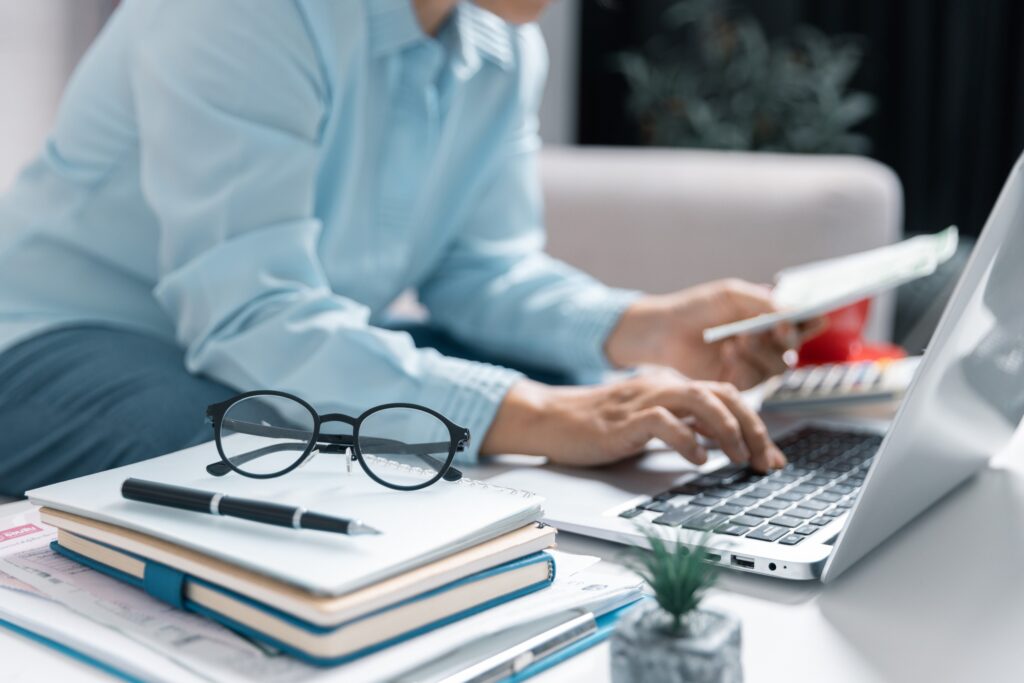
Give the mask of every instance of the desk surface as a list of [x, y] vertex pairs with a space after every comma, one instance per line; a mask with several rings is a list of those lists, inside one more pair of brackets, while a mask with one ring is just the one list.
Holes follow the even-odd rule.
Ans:
[[[831, 584], [795, 583], [726, 572], [708, 598], [708, 605], [735, 612], [743, 619], [744, 665], [748, 683], [768, 682], [993, 681], [1020, 681], [1022, 662], [1019, 640], [1024, 631], [1024, 441], [1024, 431], [1019, 431], [1013, 444], [982, 471]], [[79, 671], [78, 681], [93, 675], [49, 650], [0, 630], [0, 649], [5, 671], [24, 672], [24, 680], [36, 680], [44, 663], [52, 672]], [[609, 681], [607, 644], [537, 677], [539, 683], [575, 680], [597, 683]], [[567, 551], [594, 554], [611, 561], [621, 556], [622, 546], [562, 533], [559, 546]], [[0, 516], [15, 513], [25, 502], [0, 505]]]

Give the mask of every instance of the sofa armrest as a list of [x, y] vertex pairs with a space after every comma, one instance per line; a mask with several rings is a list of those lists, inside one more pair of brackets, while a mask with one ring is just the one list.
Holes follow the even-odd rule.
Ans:
[[[559, 147], [545, 149], [541, 156], [549, 252], [611, 284], [662, 293], [715, 278], [734, 276], [767, 283], [779, 269], [813, 260], [856, 252], [891, 243], [902, 237], [902, 187], [890, 168], [863, 157], [727, 152], [645, 148]], [[893, 298], [885, 295], [874, 304], [868, 334], [875, 339], [888, 339], [892, 329]]]

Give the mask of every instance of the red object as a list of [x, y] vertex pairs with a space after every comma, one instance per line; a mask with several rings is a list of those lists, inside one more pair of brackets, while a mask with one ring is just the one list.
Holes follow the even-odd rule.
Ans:
[[828, 326], [822, 333], [804, 343], [799, 350], [799, 366], [906, 357], [906, 352], [898, 346], [886, 343], [867, 343], [862, 336], [870, 306], [870, 300], [866, 299], [827, 314]]

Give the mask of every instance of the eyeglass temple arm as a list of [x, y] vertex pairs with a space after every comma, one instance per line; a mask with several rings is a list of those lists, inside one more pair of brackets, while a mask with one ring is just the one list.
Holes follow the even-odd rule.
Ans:
[[[226, 419], [221, 424], [237, 432], [263, 436], [301, 438], [303, 443], [293, 443], [273, 444], [228, 458], [232, 464], [238, 466], [265, 455], [286, 450], [304, 450], [312, 434], [305, 430], [265, 425], [242, 421]], [[396, 440], [373, 437], [360, 438], [360, 450], [372, 454], [376, 452], [378, 448], [385, 451], [414, 455], [439, 471], [443, 468], [445, 463], [429, 454], [447, 449], [450, 442], [439, 442], [415, 444], [409, 444]], [[317, 449], [323, 452], [342, 452], [354, 443], [353, 437], [346, 435], [321, 435], [319, 441], [327, 442], [327, 446], [318, 444]], [[224, 476], [232, 470], [223, 459], [206, 466], [207, 472], [214, 476]], [[442, 478], [448, 481], [461, 480], [462, 472], [451, 466]], [[465, 441], [461, 440], [457, 446], [458, 451], [465, 450]]]

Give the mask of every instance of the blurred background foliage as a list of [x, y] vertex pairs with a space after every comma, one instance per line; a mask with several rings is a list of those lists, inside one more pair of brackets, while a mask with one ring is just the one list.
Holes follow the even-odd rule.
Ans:
[[628, 83], [627, 109], [638, 124], [645, 143], [665, 146], [814, 153], [870, 153], [871, 139], [854, 129], [876, 111], [875, 97], [849, 86], [863, 59], [861, 41], [855, 36], [830, 36], [804, 23], [771, 40], [757, 19], [727, 0], [680, 0], [665, 8], [661, 20], [661, 30], [640, 49], [617, 54], [613, 61]]

